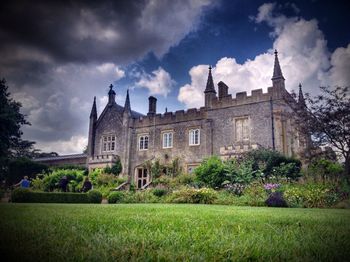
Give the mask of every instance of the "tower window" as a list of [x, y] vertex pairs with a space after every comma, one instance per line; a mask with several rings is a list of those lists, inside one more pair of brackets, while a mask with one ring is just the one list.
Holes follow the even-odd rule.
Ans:
[[189, 131], [189, 145], [191, 146], [196, 145], [200, 145], [200, 129], [193, 129]]
[[110, 136], [103, 136], [102, 141], [103, 141], [102, 148], [102, 152], [111, 152], [115, 151], [115, 145], [116, 137], [112, 135]]

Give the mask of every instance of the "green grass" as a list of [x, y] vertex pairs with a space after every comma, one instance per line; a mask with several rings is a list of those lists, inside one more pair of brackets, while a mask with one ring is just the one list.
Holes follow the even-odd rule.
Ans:
[[0, 257], [11, 260], [52, 261], [133, 261], [166, 261], [170, 260], [185, 261], [217, 261], [226, 260], [243, 261], [252, 260], [283, 261], [287, 260], [298, 261], [345, 261], [350, 259], [350, 210], [322, 209], [284, 209], [260, 207], [242, 207], [207, 205], [125, 204], [115, 205], [72, 204], [0, 204]]

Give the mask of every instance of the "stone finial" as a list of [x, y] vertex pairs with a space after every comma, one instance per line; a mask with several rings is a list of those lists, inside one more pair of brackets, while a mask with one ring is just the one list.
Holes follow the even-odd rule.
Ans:
[[285, 79], [283, 76], [281, 68], [279, 63], [278, 54], [277, 50], [276, 49], [274, 53], [275, 55], [274, 67], [273, 72], [272, 83], [273, 87], [278, 87], [285, 88], [285, 87], [284, 83]]
[[109, 99], [108, 104], [111, 105], [114, 103], [115, 103], [115, 96], [116, 94], [114, 90], [113, 91], [113, 86], [111, 83], [109, 87], [110, 89], [108, 93]]
[[203, 92], [206, 93], [212, 93], [216, 94], [216, 93], [213, 80], [211, 69], [213, 68], [210, 66], [209, 66], [209, 70], [207, 82], [205, 91]]
[[124, 111], [131, 113], [129, 112], [131, 112], [131, 108], [129, 94], [129, 89], [127, 89], [127, 93], [124, 107]]
[[298, 105], [303, 108], [306, 107], [305, 99], [303, 94], [302, 87], [301, 83], [299, 83], [299, 88], [298, 101]]

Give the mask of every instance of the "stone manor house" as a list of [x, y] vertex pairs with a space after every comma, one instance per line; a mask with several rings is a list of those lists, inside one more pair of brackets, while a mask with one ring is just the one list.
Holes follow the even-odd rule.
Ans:
[[[218, 82], [218, 93], [215, 87], [210, 66], [204, 93], [205, 98], [204, 107], [173, 112], [157, 113], [157, 98], [149, 96], [149, 109], [147, 115], [133, 111], [131, 107], [129, 92], [127, 92], [124, 107], [116, 103], [115, 98], [116, 94], [111, 84], [108, 94], [109, 100], [102, 113], [98, 116], [96, 108], [96, 98], [94, 100], [90, 116], [88, 143], [87, 165], [90, 170], [99, 167], [111, 166], [119, 158], [123, 167], [122, 174], [127, 177], [139, 188], [145, 188], [152, 180], [145, 165], [146, 161], [152, 161], [157, 159], [164, 164], [170, 163], [173, 159], [178, 158], [183, 171], [190, 173], [205, 158], [212, 155], [217, 155], [224, 159], [236, 156], [244, 152], [261, 147], [275, 149], [289, 156], [297, 155], [301, 151], [305, 144], [293, 125], [293, 120], [285, 113], [290, 111], [291, 107], [287, 100], [291, 101], [291, 97], [285, 88], [285, 81], [278, 61], [277, 50], [275, 56], [272, 84], [267, 93], [263, 93], [262, 89], [253, 90], [249, 97], [246, 92], [237, 93], [234, 99], [228, 92], [228, 86], [222, 82]], [[293, 99], [294, 104], [305, 103], [300, 85], [298, 102]]]

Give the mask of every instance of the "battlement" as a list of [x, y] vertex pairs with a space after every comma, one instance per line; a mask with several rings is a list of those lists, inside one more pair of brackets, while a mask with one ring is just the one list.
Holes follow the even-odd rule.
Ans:
[[246, 91], [236, 93], [235, 99], [234, 97], [233, 99], [231, 94], [229, 94], [223, 97], [217, 97], [213, 99], [212, 108], [216, 109], [218, 108], [236, 106], [254, 103], [260, 102], [264, 102], [268, 101], [272, 98], [274, 100], [281, 99], [287, 94], [289, 94], [286, 90], [281, 88], [275, 87], [268, 87], [268, 89], [266, 93], [263, 92], [263, 89], [256, 89], [251, 91], [251, 95], [248, 96]]
[[242, 154], [243, 153], [256, 149], [260, 148], [261, 146], [258, 144], [234, 144], [232, 145], [220, 147], [220, 155], [221, 159], [226, 160], [233, 157], [236, 157]]
[[195, 120], [199, 120], [205, 118], [205, 115], [206, 111], [205, 107], [201, 107], [200, 109], [195, 108], [191, 108], [187, 110], [180, 110], [173, 112], [166, 112], [163, 114], [158, 114], [140, 117], [137, 119], [135, 119], [135, 126], [138, 127], [153, 125], [159, 125], [170, 124], [176, 122], [188, 121]]

